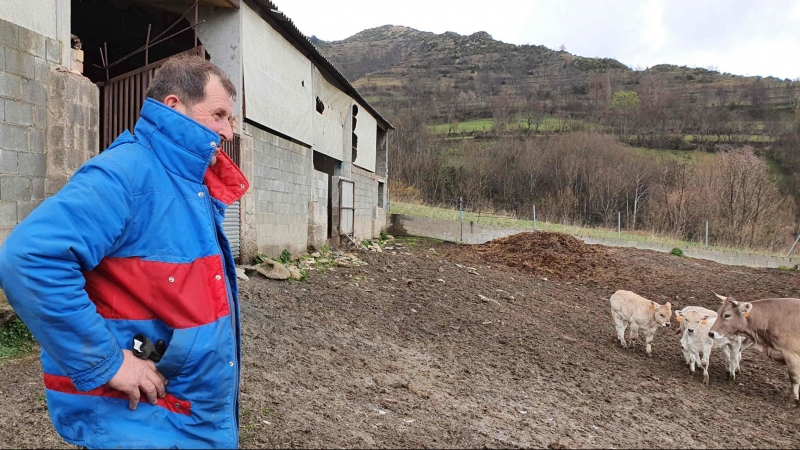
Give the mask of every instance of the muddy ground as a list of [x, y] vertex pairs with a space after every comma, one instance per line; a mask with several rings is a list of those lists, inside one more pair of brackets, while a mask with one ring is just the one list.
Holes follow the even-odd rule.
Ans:
[[[254, 278], [242, 284], [244, 374], [242, 387], [243, 447], [714, 447], [800, 447], [799, 410], [792, 405], [787, 371], [751, 349], [743, 354], [742, 372], [734, 383], [727, 381], [720, 354], [712, 354], [710, 386], [702, 385], [702, 375], [689, 376], [674, 332], [658, 330], [651, 359], [645, 356], [641, 346], [632, 351], [618, 347], [607, 300], [616, 289], [630, 289], [661, 303], [671, 301], [674, 306], [700, 305], [717, 309], [711, 290], [743, 300], [761, 297], [800, 297], [800, 278], [796, 272], [735, 267], [633, 249], [582, 248], [570, 240], [548, 239], [533, 244], [515, 240], [478, 248], [423, 241], [396, 253], [358, 253], [369, 265], [311, 274], [310, 282], [280, 282]], [[0, 442], [5, 447], [66, 447], [52, 429], [42, 396], [41, 368], [35, 356], [0, 366], [4, 406], [0, 411]]]

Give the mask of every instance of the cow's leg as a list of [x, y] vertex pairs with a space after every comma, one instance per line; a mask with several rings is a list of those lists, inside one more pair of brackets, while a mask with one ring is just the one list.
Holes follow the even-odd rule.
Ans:
[[691, 353], [688, 342], [688, 334], [685, 330], [680, 341], [681, 346], [683, 350], [683, 354], [687, 368], [690, 364], [691, 358]]
[[740, 371], [740, 366], [742, 347], [742, 342], [739, 337], [735, 337], [730, 339], [730, 343], [728, 347], [733, 361], [731, 365], [733, 369], [733, 374], [732, 379], [735, 379], [736, 372]]
[[796, 406], [800, 406], [800, 356], [793, 353], [783, 352], [782, 356], [787, 366], [792, 386], [792, 391]]
[[709, 380], [708, 368], [709, 366], [711, 349], [713, 344], [712, 342], [704, 343], [702, 351], [703, 353], [700, 363], [703, 370], [703, 383], [708, 386]]
[[628, 325], [619, 315], [619, 314], [612, 310], [612, 317], [614, 322], [618, 337], [620, 343], [623, 348], [627, 348], [628, 346], [625, 339], [624, 334], [626, 329]]
[[630, 347], [633, 348], [635, 344], [635, 343], [638, 339], [639, 331], [639, 325], [633, 322], [631, 322], [629, 326], [630, 332]]
[[645, 335], [646, 347], [646, 352], [647, 356], [651, 357], [652, 356], [651, 347], [654, 337], [654, 332], [647, 331]]
[[729, 380], [735, 380], [736, 363], [734, 355], [731, 354], [731, 345], [722, 345], [721, 349], [727, 368]]

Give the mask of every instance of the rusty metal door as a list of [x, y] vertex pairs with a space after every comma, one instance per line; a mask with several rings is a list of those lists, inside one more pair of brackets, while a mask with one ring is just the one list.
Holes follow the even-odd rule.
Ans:
[[[160, 68], [169, 58], [166, 58], [156, 62], [127, 73], [97, 84], [101, 91], [101, 96], [103, 100], [103, 114], [101, 126], [101, 150], [106, 149], [120, 133], [127, 129], [132, 132], [146, 97], [146, 92], [153, 78], [156, 69]], [[178, 55], [196, 55], [204, 57], [205, 53], [204, 47], [198, 46]]]
[[354, 201], [354, 184], [352, 181], [340, 180], [340, 234], [343, 235], [353, 236], [354, 232], [354, 212], [355, 208]]
[[[226, 236], [230, 244], [234, 258], [239, 259], [241, 254], [240, 247], [241, 218], [240, 201], [237, 201], [228, 207], [223, 222], [223, 228]], [[223, 141], [221, 146], [223, 151], [230, 157], [237, 166], [241, 167], [240, 162], [240, 135], [234, 135], [233, 141]]]

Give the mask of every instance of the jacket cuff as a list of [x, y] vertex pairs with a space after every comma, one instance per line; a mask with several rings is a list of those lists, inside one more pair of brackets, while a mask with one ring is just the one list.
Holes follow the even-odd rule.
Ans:
[[94, 367], [76, 374], [71, 377], [73, 383], [76, 389], [80, 391], [90, 391], [106, 384], [111, 380], [121, 367], [123, 362], [123, 353], [115, 341], [113, 354]]

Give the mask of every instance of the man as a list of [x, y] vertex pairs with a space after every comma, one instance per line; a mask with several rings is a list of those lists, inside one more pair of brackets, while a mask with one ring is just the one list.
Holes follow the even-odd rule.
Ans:
[[[126, 131], [105, 151], [82, 166], [60, 192], [43, 203], [15, 228], [0, 250], [0, 284], [8, 300], [42, 346], [41, 355], [48, 407], [55, 428], [67, 442], [91, 448], [147, 447], [238, 447], [238, 399], [240, 372], [240, 333], [235, 268], [230, 247], [221, 227], [226, 207], [243, 196], [249, 186], [242, 173], [219, 148], [220, 139], [230, 140], [234, 86], [220, 69], [199, 57], [169, 60], [155, 75], [133, 135]], [[139, 333], [154, 342], [164, 340], [167, 349], [158, 363], [137, 358], [131, 351]]]

